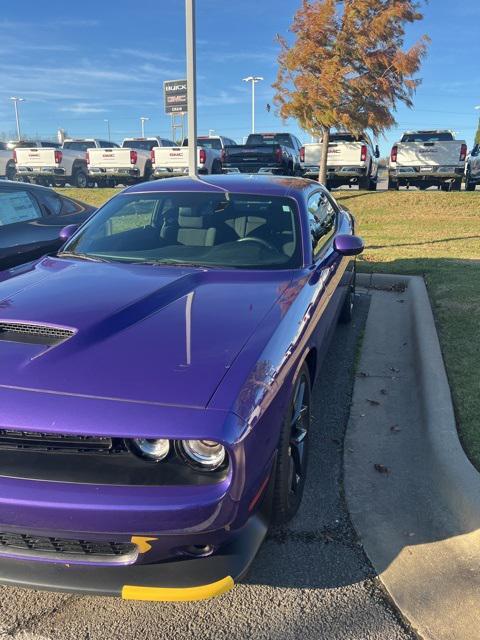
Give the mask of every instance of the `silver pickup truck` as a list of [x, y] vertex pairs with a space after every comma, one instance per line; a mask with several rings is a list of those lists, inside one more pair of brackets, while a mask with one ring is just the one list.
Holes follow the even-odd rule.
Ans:
[[400, 141], [393, 146], [390, 157], [389, 170], [388, 188], [396, 190], [401, 186], [415, 186], [422, 190], [434, 185], [443, 191], [460, 190], [465, 168], [467, 152], [467, 146], [464, 140], [456, 140], [453, 132], [448, 130], [436, 130], [434, 131], [411, 131], [404, 133]]

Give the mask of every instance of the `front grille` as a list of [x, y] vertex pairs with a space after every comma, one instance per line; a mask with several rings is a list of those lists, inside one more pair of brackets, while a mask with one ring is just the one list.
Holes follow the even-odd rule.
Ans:
[[17, 323], [13, 323], [2, 321], [0, 323], [0, 340], [4, 341], [28, 343], [49, 346], [54, 346], [64, 341], [73, 336], [75, 332], [73, 330], [42, 325]]
[[81, 563], [90, 562], [121, 564], [130, 564], [136, 560], [138, 553], [137, 545], [131, 543], [104, 541], [90, 541], [79, 539], [71, 539], [23, 534], [0, 532], [0, 555], [8, 555], [29, 558], [49, 559], [67, 563], [76, 561]]
[[126, 448], [122, 442], [118, 442], [109, 437], [84, 436], [36, 432], [0, 428], [0, 449], [28, 449], [36, 451], [53, 451], [69, 453], [91, 453], [108, 454], [125, 452]]

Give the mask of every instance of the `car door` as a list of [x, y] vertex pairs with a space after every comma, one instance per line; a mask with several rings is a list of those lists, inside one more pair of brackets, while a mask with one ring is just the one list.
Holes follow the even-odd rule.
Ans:
[[39, 202], [32, 194], [29, 189], [20, 186], [15, 188], [1, 187], [0, 192], [0, 269], [5, 269], [34, 259], [37, 255], [39, 240], [42, 235], [43, 224], [46, 216]]
[[470, 160], [470, 171], [471, 177], [476, 180], [480, 180], [480, 145], [475, 145], [472, 150]]
[[316, 289], [313, 304], [315, 311], [311, 310], [322, 321], [318, 323], [316, 340], [319, 351], [328, 343], [336, 321], [345, 292], [343, 285], [344, 273], [347, 265], [342, 258], [334, 249], [334, 237], [341, 232], [346, 232], [344, 215], [338, 206], [325, 189], [319, 188], [309, 195], [307, 203], [308, 216], [313, 255], [313, 276], [311, 280]]

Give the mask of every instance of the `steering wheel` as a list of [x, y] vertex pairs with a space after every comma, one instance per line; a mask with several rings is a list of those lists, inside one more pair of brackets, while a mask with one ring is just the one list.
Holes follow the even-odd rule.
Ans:
[[260, 244], [273, 251], [278, 252], [278, 249], [273, 245], [267, 241], [263, 239], [255, 237], [244, 237], [246, 238], [241, 238], [236, 242], [247, 242], [245, 241], [255, 242]]

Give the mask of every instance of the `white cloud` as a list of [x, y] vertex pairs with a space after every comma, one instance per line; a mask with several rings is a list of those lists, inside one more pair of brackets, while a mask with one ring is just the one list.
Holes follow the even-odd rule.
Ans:
[[62, 107], [58, 110], [62, 112], [67, 112], [79, 115], [83, 114], [96, 113], [104, 113], [108, 111], [108, 109], [99, 106], [86, 103], [78, 103], [73, 105]]

